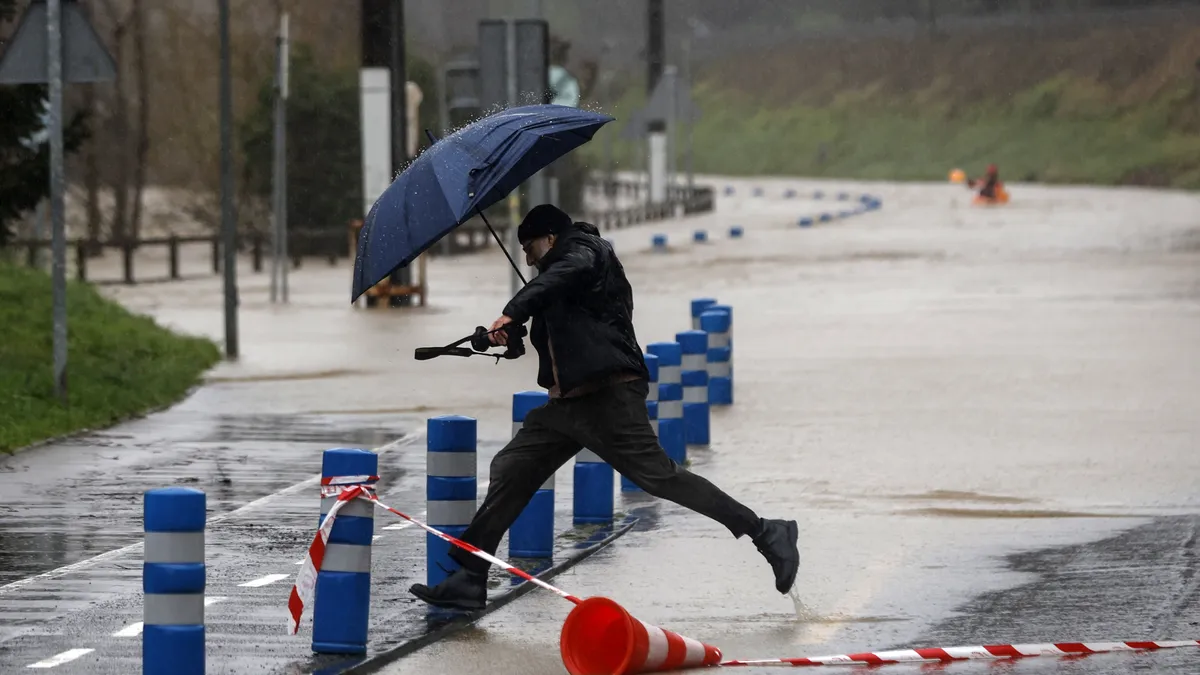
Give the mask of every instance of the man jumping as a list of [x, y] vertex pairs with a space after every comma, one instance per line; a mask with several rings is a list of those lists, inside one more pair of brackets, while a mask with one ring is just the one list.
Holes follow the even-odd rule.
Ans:
[[[562, 210], [546, 203], [531, 210], [519, 226], [518, 237], [530, 266], [536, 266], [540, 273], [512, 298], [492, 327], [492, 343], [506, 344], [505, 326], [533, 320], [530, 339], [539, 356], [538, 384], [549, 390], [549, 403], [529, 412], [519, 432], [491, 461], [489, 492], [461, 539], [494, 555], [503, 536], [542, 484], [585, 446], [649, 494], [674, 502], [721, 523], [737, 538], [748, 535], [774, 571], [776, 590], [785, 594], [792, 588], [799, 564], [796, 521], [765, 520], [702, 477], [693, 474], [670, 459], [659, 444], [646, 412], [649, 375], [632, 325], [633, 291], [611, 246], [591, 223], [575, 222]], [[410, 592], [431, 605], [468, 610], [482, 609], [486, 603], [487, 562], [454, 547], [449, 555], [462, 566], [436, 587], [414, 584]]]

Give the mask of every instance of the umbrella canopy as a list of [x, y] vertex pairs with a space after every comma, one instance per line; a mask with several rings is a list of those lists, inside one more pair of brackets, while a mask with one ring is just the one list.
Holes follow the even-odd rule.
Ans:
[[612, 116], [565, 106], [545, 104], [509, 108], [472, 123], [433, 144], [411, 163], [375, 202], [367, 216], [359, 236], [353, 281], [352, 302], [398, 267], [404, 267], [474, 213], [496, 203], [538, 171], [589, 140], [601, 126], [613, 120]]

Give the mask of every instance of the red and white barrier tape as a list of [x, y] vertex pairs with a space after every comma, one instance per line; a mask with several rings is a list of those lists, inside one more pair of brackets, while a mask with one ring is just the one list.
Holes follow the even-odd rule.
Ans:
[[1142, 641], [1083, 643], [1059, 643], [974, 646], [904, 650], [786, 659], [751, 660], [745, 661], [735, 660], [719, 663], [721, 667], [740, 666], [777, 666], [790, 667], [856, 665], [880, 665], [908, 663], [948, 662], [966, 660], [992, 660], [1022, 658], [1042, 656], [1080, 656], [1101, 653], [1143, 651], [1200, 646], [1200, 640], [1182, 641]]
[[345, 504], [354, 499], [363, 499], [412, 523], [432, 534], [535, 585], [552, 592], [575, 604], [582, 602], [579, 598], [531, 575], [500, 559], [493, 556], [470, 544], [440, 531], [379, 501], [372, 486], [342, 482], [351, 478], [358, 479], [377, 480], [377, 477], [350, 477], [346, 479], [333, 479], [339, 482], [327, 483], [322, 479], [322, 496], [337, 495], [338, 499], [322, 521], [309, 549], [289, 596], [289, 633], [294, 635], [298, 632], [300, 619], [305, 606], [311, 604], [315, 589], [317, 573], [321, 566], [327, 541], [338, 511]]

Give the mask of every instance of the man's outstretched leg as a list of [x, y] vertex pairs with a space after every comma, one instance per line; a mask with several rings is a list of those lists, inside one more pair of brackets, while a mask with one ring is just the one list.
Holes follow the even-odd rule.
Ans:
[[[509, 444], [494, 457], [490, 469], [490, 481], [487, 495], [461, 539], [491, 554], [495, 553], [502, 538], [539, 488], [554, 472], [581, 449], [581, 445], [537, 422], [544, 407], [530, 412], [523, 426]], [[486, 580], [490, 563], [453, 546], [449, 555], [462, 566], [434, 588], [417, 583], [409, 590], [420, 599], [434, 606], [468, 610], [482, 609], [486, 603]]]
[[669, 500], [721, 523], [737, 538], [747, 534], [773, 569], [777, 591], [787, 593], [794, 584], [799, 562], [797, 522], [788, 520], [769, 520], [760, 518], [749, 508], [731, 497], [710, 482], [673, 462], [660, 446], [651, 426], [645, 408], [646, 382], [638, 381], [619, 385], [598, 394], [596, 400], [579, 399], [571, 419], [580, 431], [572, 437], [583, 438], [590, 449], [649, 494]]

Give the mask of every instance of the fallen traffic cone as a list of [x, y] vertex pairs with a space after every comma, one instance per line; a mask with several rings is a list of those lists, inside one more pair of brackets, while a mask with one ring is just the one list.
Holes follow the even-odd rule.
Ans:
[[602, 597], [592, 597], [581, 602], [568, 615], [561, 633], [560, 648], [564, 664], [571, 675], [629, 675], [717, 665], [721, 658], [720, 649], [643, 622], [632, 616], [616, 602]]

